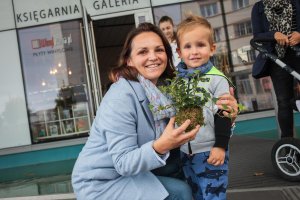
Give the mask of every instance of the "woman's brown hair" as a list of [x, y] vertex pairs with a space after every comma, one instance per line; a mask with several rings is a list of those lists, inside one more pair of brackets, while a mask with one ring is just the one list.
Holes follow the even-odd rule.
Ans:
[[109, 78], [112, 82], [116, 82], [119, 78], [120, 77], [122, 77], [129, 80], [133, 80], [137, 81], [137, 75], [138, 73], [136, 69], [127, 65], [127, 62], [130, 57], [132, 49], [132, 42], [135, 37], [145, 32], [152, 32], [158, 35], [161, 39], [163, 43], [167, 56], [167, 66], [165, 70], [161, 76], [160, 79], [171, 78], [174, 76], [174, 65], [172, 59], [172, 50], [167, 39], [166, 39], [164, 35], [159, 28], [154, 25], [150, 23], [141, 23], [138, 27], [132, 30], [127, 36], [127, 38], [123, 46], [123, 48], [119, 59], [118, 64], [115, 68], [113, 68], [109, 74]]

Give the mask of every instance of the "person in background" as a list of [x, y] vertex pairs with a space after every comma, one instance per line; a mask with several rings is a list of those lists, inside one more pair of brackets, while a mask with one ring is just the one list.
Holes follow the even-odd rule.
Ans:
[[[231, 129], [232, 119], [223, 116], [223, 110], [213, 105], [212, 101], [208, 101], [203, 108], [204, 121], [205, 125], [201, 127], [195, 139], [181, 146], [183, 167], [184, 174], [193, 191], [193, 196], [195, 200], [202, 200], [206, 199], [215, 200], [226, 200], [226, 191], [228, 184], [228, 146], [231, 133]], [[216, 50], [216, 45], [213, 40], [213, 30], [211, 24], [204, 18], [194, 15], [190, 15], [178, 25], [177, 34], [178, 53], [182, 61], [178, 66], [178, 76], [187, 80], [185, 84], [190, 84], [191, 80], [199, 76], [206, 78], [209, 82], [198, 82], [197, 87], [205, 89], [210, 94], [211, 98], [218, 98], [224, 94], [229, 93], [229, 79], [212, 64], [210, 60]], [[193, 73], [196, 71], [200, 73]]]
[[175, 34], [173, 19], [168, 16], [162, 16], [159, 21], [159, 28], [161, 29], [165, 36], [168, 40], [171, 46], [173, 54], [173, 62], [176, 69], [176, 67], [180, 62], [181, 61], [177, 53], [176, 32]]
[[[300, 57], [297, 57], [296, 52], [291, 49], [290, 46], [300, 45], [300, 0], [261, 0], [253, 5], [251, 17], [254, 38], [269, 38], [274, 39], [274, 43], [265, 44], [266, 49], [270, 52], [278, 56], [283, 62], [292, 67], [300, 74]], [[293, 112], [294, 102], [294, 92], [293, 88], [294, 80], [293, 76], [273, 62], [263, 57], [260, 53], [254, 63], [252, 73], [255, 78], [259, 78], [267, 76], [271, 77], [277, 99], [278, 111], [277, 115], [282, 137], [293, 137], [294, 131]]]
[[[172, 78], [174, 71], [172, 59], [172, 50], [166, 38], [159, 28], [149, 23], [143, 23], [129, 33], [121, 53], [118, 66], [112, 70], [109, 77], [113, 83], [103, 98], [92, 126], [88, 140], [79, 155], [72, 172], [72, 185], [78, 200], [100, 200], [104, 199], [119, 200], [146, 200], [150, 199], [161, 200], [165, 199], [192, 200], [192, 191], [186, 182], [178, 179], [165, 176], [159, 176], [151, 171], [165, 166], [171, 150], [195, 138], [200, 126], [189, 132], [184, 132], [190, 123], [189, 119], [179, 127], [175, 128], [174, 110], [170, 108], [156, 112], [155, 108], [161, 105], [169, 105], [168, 99], [164, 97], [155, 85], [162, 84], [166, 78]], [[226, 94], [217, 102], [221, 106], [225, 103], [228, 107], [228, 113], [233, 110], [237, 111], [237, 104], [235, 99], [231, 94]], [[149, 107], [150, 103], [155, 107], [151, 111]], [[231, 115], [236, 116], [236, 111]]]

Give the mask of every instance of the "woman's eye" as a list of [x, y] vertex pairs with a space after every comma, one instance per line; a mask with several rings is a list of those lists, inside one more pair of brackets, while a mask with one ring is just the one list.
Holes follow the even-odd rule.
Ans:
[[160, 48], [155, 51], [159, 52], [164, 52], [166, 51], [162, 48]]
[[140, 55], [144, 55], [148, 52], [145, 50], [141, 50], [143, 51], [139, 51], [138, 54]]

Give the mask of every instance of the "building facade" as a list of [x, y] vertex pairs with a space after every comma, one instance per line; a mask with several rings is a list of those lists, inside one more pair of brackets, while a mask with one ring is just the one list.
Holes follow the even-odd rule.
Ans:
[[[115, 66], [127, 34], [130, 30], [142, 22], [149, 22], [157, 24], [161, 16], [166, 15], [172, 17], [176, 25], [190, 12], [206, 17], [214, 27], [217, 46], [217, 54], [213, 59], [217, 67], [233, 79], [237, 87], [236, 94], [240, 102], [246, 106], [246, 112], [254, 113], [256, 118], [266, 116], [265, 112], [256, 112], [274, 108], [272, 94], [272, 85], [269, 78], [254, 80], [251, 76], [251, 68], [256, 55], [255, 51], [250, 47], [249, 42], [252, 37], [251, 16], [251, 9], [256, 0], [202, 0], [196, 1], [176, 0], [51, 0], [0, 0], [0, 67], [1, 71], [0, 78], [0, 170], [34, 164], [38, 162], [47, 162], [68, 159], [75, 159], [86, 140], [97, 109], [110, 83], [107, 76], [110, 69]], [[33, 155], [41, 154], [40, 160], [35, 160]], [[65, 153], [60, 155], [58, 148]], [[15, 161], [22, 158], [22, 162]]]

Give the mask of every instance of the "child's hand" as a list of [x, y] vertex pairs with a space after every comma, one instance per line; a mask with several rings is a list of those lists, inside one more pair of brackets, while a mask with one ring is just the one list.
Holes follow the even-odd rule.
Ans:
[[[224, 110], [223, 113], [224, 116], [232, 119], [232, 121], [234, 121], [238, 114], [238, 105], [237, 101], [234, 96], [234, 90], [231, 86], [230, 89], [230, 94], [224, 94], [218, 98], [218, 100], [216, 103], [219, 109]], [[223, 106], [226, 105], [226, 108]]]
[[225, 156], [225, 149], [217, 147], [213, 147], [210, 152], [209, 158], [207, 159], [207, 163], [215, 166], [219, 166], [224, 164]]

